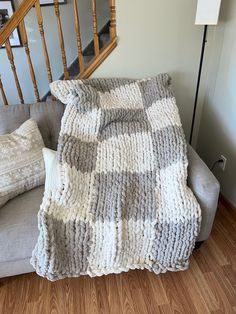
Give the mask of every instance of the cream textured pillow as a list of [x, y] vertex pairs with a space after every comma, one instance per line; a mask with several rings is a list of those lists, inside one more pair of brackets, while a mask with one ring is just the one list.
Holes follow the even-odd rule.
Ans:
[[24, 192], [44, 184], [45, 176], [45, 171], [42, 150], [44, 146], [43, 140], [35, 120], [29, 119], [16, 130], [10, 134], [1, 135], [0, 138], [0, 207], [4, 205], [7, 201]]

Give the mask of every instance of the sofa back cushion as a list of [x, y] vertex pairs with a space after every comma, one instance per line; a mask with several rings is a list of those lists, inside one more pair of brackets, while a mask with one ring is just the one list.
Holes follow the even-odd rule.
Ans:
[[10, 133], [14, 131], [23, 123], [27, 120], [31, 118], [36, 121], [44, 141], [45, 146], [52, 149], [56, 150], [60, 128], [61, 120], [64, 110], [64, 106], [61, 102], [57, 101], [52, 101], [50, 102], [44, 102], [32, 104], [25, 104], [5, 106], [0, 106], [0, 135]]

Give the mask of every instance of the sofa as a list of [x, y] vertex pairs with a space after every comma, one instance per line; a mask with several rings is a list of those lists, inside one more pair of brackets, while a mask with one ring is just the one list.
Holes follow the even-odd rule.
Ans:
[[[40, 186], [17, 197], [9, 201], [0, 210], [0, 278], [35, 271], [30, 263], [31, 254], [36, 242], [38, 234], [37, 221], [37, 214], [41, 203], [44, 190], [44, 186]], [[34, 119], [37, 123], [43, 138], [46, 147], [56, 150], [60, 127], [60, 123], [64, 110], [64, 105], [58, 101], [29, 104], [22, 104], [14, 106], [4, 106], [0, 107], [0, 134], [6, 134], [11, 132], [18, 128], [22, 123], [30, 118]], [[188, 185], [192, 190], [201, 206], [202, 216], [201, 230], [198, 236], [197, 243], [207, 240], [210, 234], [217, 208], [220, 187], [218, 182], [212, 173], [189, 144], [188, 146], [188, 157], [189, 161], [188, 172]]]

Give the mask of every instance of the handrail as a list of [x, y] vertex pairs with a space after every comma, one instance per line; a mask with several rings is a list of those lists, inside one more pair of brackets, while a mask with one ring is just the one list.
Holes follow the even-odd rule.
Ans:
[[24, 0], [13, 14], [9, 20], [0, 31], [0, 47], [3, 45], [13, 32], [19, 24], [24, 18], [30, 10], [38, 0]]

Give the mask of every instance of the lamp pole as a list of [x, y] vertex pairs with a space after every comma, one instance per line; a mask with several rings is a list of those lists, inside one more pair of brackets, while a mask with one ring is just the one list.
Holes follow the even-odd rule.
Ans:
[[205, 48], [207, 40], [207, 32], [208, 26], [206, 25], [204, 25], [204, 29], [203, 36], [202, 46], [200, 60], [198, 75], [196, 91], [195, 96], [193, 113], [191, 127], [190, 140], [190, 144], [192, 144], [193, 135], [195, 119], [197, 106], [198, 100], [199, 91], [201, 78], [202, 72], [203, 63], [204, 59]]

